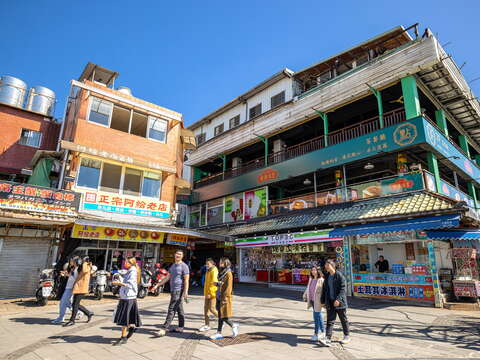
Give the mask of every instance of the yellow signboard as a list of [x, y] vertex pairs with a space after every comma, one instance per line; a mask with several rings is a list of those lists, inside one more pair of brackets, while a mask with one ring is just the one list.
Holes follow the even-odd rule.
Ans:
[[142, 242], [151, 243], [163, 243], [165, 234], [161, 232], [131, 229], [106, 227], [89, 225], [81, 225], [75, 224], [73, 230], [72, 237], [76, 238], [89, 239], [113, 240]]
[[184, 247], [188, 246], [188, 237], [187, 235], [177, 234], [168, 234], [168, 237], [166, 243], [172, 245], [182, 246]]

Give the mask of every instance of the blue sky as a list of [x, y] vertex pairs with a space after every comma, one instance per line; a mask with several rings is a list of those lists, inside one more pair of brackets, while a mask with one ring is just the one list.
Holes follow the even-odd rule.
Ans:
[[[428, 26], [436, 34], [459, 65], [466, 63], [462, 70], [467, 81], [480, 77], [480, 56], [479, 25], [480, 1], [447, 0], [426, 1], [333, 1], [285, 0], [229, 1], [121, 1], [26, 1], [0, 1], [2, 32], [0, 64], [0, 75], [11, 75], [23, 79], [29, 86], [42, 85], [56, 91], [58, 100], [56, 116], [61, 118], [70, 79], [78, 78], [85, 64], [90, 61], [121, 73], [116, 84], [130, 87], [135, 96], [183, 113], [186, 124], [190, 124], [285, 67], [296, 71], [398, 25], [408, 26], [419, 21], [421, 33]], [[476, 94], [480, 96], [480, 80], [470, 83]]]

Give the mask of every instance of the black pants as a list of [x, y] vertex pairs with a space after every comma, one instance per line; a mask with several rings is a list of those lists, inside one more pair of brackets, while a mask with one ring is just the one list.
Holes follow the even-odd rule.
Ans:
[[332, 307], [327, 307], [327, 316], [326, 335], [327, 339], [331, 339], [332, 335], [333, 329], [337, 315], [338, 314], [339, 319], [340, 319], [344, 335], [347, 336], [349, 335], [349, 325], [346, 312], [346, 309], [337, 309], [336, 307], [330, 306]]
[[79, 309], [81, 311], [86, 315], [88, 316], [92, 313], [90, 311], [80, 304], [80, 302], [86, 294], [74, 294], [73, 298], [72, 307], [72, 314], [70, 320], [74, 322], [76, 318]]
[[222, 317], [221, 310], [221, 300], [217, 298], [216, 304], [216, 308], [218, 313], [218, 325], [217, 332], [220, 333], [222, 332], [223, 326], [224, 323], [228, 324], [231, 327], [233, 327], [233, 324], [231, 320], [227, 317]]
[[182, 295], [184, 290], [178, 291], [172, 291], [167, 316], [164, 325], [167, 329], [171, 324], [176, 314], [178, 314], [179, 327], [184, 328], [185, 318], [183, 306], [183, 299]]

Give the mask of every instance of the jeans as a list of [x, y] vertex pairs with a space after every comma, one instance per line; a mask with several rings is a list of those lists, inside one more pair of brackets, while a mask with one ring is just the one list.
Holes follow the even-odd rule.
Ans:
[[209, 316], [209, 312], [210, 312], [216, 317], [218, 317], [218, 314], [215, 308], [215, 299], [205, 297], [204, 309], [204, 313], [205, 325], [209, 326], [210, 321]]
[[332, 306], [327, 308], [327, 318], [326, 335], [327, 339], [331, 339], [333, 330], [333, 328], [337, 315], [337, 313], [340, 319], [344, 335], [347, 336], [349, 335], [349, 325], [346, 312], [346, 309], [338, 309]]
[[82, 311], [85, 315], [90, 316], [92, 313], [87, 309], [84, 306], [80, 305], [80, 301], [82, 300], [85, 295], [86, 294], [74, 294], [73, 299], [72, 310], [72, 314], [70, 320], [71, 322], [75, 322], [76, 317], [78, 312], [78, 310]]
[[171, 297], [169, 305], [166, 319], [164, 325], [168, 330], [176, 314], [178, 314], [179, 327], [184, 328], [185, 318], [183, 306], [183, 290], [179, 290], [171, 292]]
[[67, 308], [71, 308], [72, 306], [72, 291], [73, 289], [69, 288], [71, 289], [65, 289], [59, 304], [59, 315], [56, 320], [61, 321], [65, 320], [64, 319], [65, 313]]
[[314, 332], [317, 336], [321, 331], [323, 334], [324, 330], [324, 326], [322, 318], [321, 312], [317, 312], [313, 311], [313, 315], [315, 328]]

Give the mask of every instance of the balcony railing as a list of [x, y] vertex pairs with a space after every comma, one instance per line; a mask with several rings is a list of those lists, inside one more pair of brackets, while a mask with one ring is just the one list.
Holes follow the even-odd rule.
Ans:
[[[328, 146], [338, 144], [378, 130], [380, 129], [380, 124], [379, 117], [377, 116], [345, 128], [334, 131], [328, 134]], [[291, 146], [281, 151], [268, 155], [267, 160], [269, 166], [275, 164], [318, 150], [325, 147], [325, 136], [319, 136], [301, 143]], [[219, 182], [223, 180], [242, 175], [251, 171], [265, 167], [265, 157], [260, 157], [235, 168], [203, 178], [195, 182], [195, 188]], [[405, 121], [405, 113], [403, 107], [383, 114], [384, 126], [387, 127]]]

